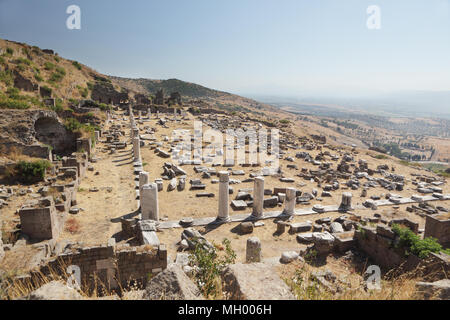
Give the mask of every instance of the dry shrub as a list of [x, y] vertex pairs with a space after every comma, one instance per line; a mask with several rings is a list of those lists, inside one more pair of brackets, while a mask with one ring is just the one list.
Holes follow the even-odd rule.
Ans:
[[295, 295], [297, 299], [304, 300], [409, 300], [420, 299], [415, 286], [418, 281], [423, 281], [420, 275], [421, 273], [418, 268], [412, 271], [404, 273], [400, 273], [400, 269], [393, 270], [381, 277], [381, 290], [368, 290], [365, 285], [362, 272], [351, 275], [348, 279], [351, 283], [347, 286], [341, 285], [342, 292], [337, 293], [333, 293], [328, 290], [312, 277], [312, 272], [318, 271], [306, 263], [296, 269], [294, 275], [285, 274], [283, 278]]
[[7, 146], [2, 146], [0, 149], [0, 154], [1, 154], [5, 157], [13, 161], [33, 161], [40, 160], [42, 159], [32, 157], [22, 154], [20, 150], [17, 147], [13, 146], [9, 148], [5, 147]]
[[[23, 298], [27, 296], [33, 291], [48, 283], [55, 281], [61, 281], [66, 283], [70, 276], [67, 272], [68, 266], [62, 262], [60, 262], [56, 269], [48, 268], [48, 271], [42, 273], [42, 270], [34, 271], [31, 276], [18, 276], [19, 272], [15, 271], [11, 271], [6, 274], [0, 275], [0, 300], [13, 300]], [[98, 275], [94, 274], [89, 284], [84, 281], [78, 291], [84, 299], [91, 299], [95, 300], [101, 297], [117, 295], [125, 291], [120, 284], [120, 279], [113, 277], [119, 284], [117, 291], [109, 288], [107, 284], [102, 282]], [[139, 288], [130, 287], [131, 290], [136, 290]]]
[[136, 248], [138, 253], [140, 253], [145, 252], [151, 252], [156, 250], [152, 247], [154, 246], [148, 245], [143, 245]]
[[51, 187], [48, 189], [47, 196], [51, 196], [54, 200], [55, 199], [61, 195], [61, 194], [57, 189], [56, 187]]
[[74, 218], [70, 218], [66, 221], [65, 226], [65, 231], [66, 231], [72, 234], [75, 234], [80, 232], [81, 227], [78, 221]]

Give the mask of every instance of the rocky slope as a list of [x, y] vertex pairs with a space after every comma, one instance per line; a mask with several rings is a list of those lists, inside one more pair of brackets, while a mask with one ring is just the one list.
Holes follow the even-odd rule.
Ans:
[[[93, 69], [75, 61], [64, 59], [51, 50], [16, 42], [0, 39], [0, 109], [18, 109], [43, 108], [50, 103], [42, 100], [49, 98], [54, 98], [57, 109], [67, 107], [71, 104], [77, 104], [79, 100], [92, 99], [102, 103], [111, 104], [117, 104], [133, 99], [137, 93], [143, 94], [148, 97], [154, 96], [158, 90], [163, 89], [166, 95], [175, 92], [179, 92], [183, 98], [183, 102], [192, 100], [200, 104], [205, 103], [229, 111], [250, 111], [273, 110], [273, 108], [250, 99], [224, 92], [207, 88], [196, 84], [174, 79], [164, 80], [136, 79], [122, 78], [100, 74]], [[51, 107], [55, 107], [51, 101]]]

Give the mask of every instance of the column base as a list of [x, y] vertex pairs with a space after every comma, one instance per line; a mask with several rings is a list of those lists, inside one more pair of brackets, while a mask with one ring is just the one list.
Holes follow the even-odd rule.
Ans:
[[229, 217], [223, 218], [225, 217], [218, 217], [217, 216], [216, 221], [222, 223], [226, 223], [231, 222], [231, 218]]

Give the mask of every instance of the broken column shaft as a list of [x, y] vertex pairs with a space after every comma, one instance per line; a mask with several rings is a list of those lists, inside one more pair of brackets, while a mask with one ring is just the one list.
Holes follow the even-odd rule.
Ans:
[[158, 189], [156, 183], [151, 183], [142, 186], [142, 194], [140, 195], [141, 203], [141, 216], [142, 220], [153, 220], [158, 221], [159, 219], [158, 193]]
[[352, 208], [352, 193], [348, 192], [344, 192], [342, 195], [342, 199], [340, 207], [340, 209], [347, 210], [353, 209]]
[[254, 181], [254, 193], [253, 208], [252, 215], [257, 218], [258, 218], [262, 217], [263, 213], [264, 193], [264, 178], [262, 177], [256, 177]]
[[286, 188], [286, 192], [285, 207], [283, 214], [289, 215], [293, 215], [295, 210], [296, 198], [296, 189], [294, 188]]
[[228, 205], [229, 199], [229, 173], [226, 171], [220, 171], [219, 174], [219, 206], [218, 219], [224, 221], [228, 221], [230, 220], [229, 215], [229, 203]]
[[136, 161], [136, 162], [141, 160], [140, 149], [140, 139], [138, 138], [133, 138], [133, 147], [134, 161]]

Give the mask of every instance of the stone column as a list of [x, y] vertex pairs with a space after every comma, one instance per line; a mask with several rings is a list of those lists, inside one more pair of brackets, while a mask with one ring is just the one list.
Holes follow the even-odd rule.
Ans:
[[139, 173], [139, 191], [140, 197], [142, 194], [142, 187], [147, 184], [149, 183], [149, 173], [144, 171], [143, 171]]
[[247, 239], [246, 252], [246, 262], [248, 263], [257, 262], [261, 262], [261, 256], [262, 258], [261, 249], [261, 243], [258, 237], [251, 237]]
[[344, 209], [344, 210], [348, 209], [352, 209], [352, 193], [348, 192], [344, 192], [342, 195], [342, 199], [340, 207], [340, 209]]
[[151, 119], [151, 110], [152, 109], [148, 108], [148, 113], [147, 111], [148, 119]]
[[159, 221], [158, 191], [156, 183], [151, 183], [142, 186], [142, 194], [140, 195], [141, 201], [141, 216], [142, 220], [152, 220]]
[[133, 147], [134, 161], [139, 161], [141, 160], [140, 149], [140, 139], [138, 138], [133, 138]]
[[138, 114], [138, 119], [141, 120], [142, 118], [142, 113], [139, 109]]
[[132, 132], [132, 137], [135, 138], [139, 137], [139, 129], [137, 127], [133, 127]]
[[293, 215], [294, 213], [296, 201], [296, 189], [294, 188], [286, 188], [285, 210], [282, 212], [287, 215]]
[[98, 142], [100, 138], [100, 132], [99, 131], [95, 131], [95, 142]]
[[228, 221], [230, 220], [229, 213], [229, 173], [226, 171], [220, 171], [219, 174], [219, 202], [218, 219], [224, 221]]
[[262, 216], [263, 214], [264, 193], [264, 178], [262, 177], [256, 177], [254, 180], [254, 190], [253, 209], [252, 214], [253, 216], [258, 218]]

